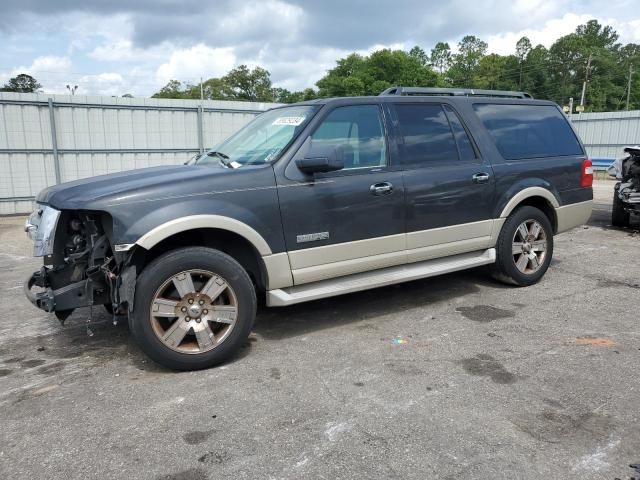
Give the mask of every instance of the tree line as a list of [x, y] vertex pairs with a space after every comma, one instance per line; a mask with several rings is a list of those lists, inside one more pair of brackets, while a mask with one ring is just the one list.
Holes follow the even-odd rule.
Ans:
[[[208, 99], [265, 102], [291, 103], [325, 97], [375, 95], [392, 86], [450, 87], [525, 91], [537, 98], [552, 100], [561, 105], [567, 105], [571, 96], [576, 106], [580, 102], [583, 84], [586, 80], [585, 111], [609, 111], [640, 108], [640, 45], [632, 43], [624, 44], [618, 43], [619, 35], [611, 26], [602, 25], [596, 20], [590, 20], [571, 33], [556, 40], [550, 48], [539, 45], [534, 46], [526, 36], [516, 42], [514, 53], [509, 55], [487, 53], [488, 44], [474, 35], [463, 36], [454, 52], [447, 42], [439, 42], [428, 52], [418, 45], [408, 51], [384, 49], [365, 55], [354, 53], [337, 60], [336, 65], [317, 81], [314, 88], [293, 91], [273, 86], [269, 72], [261, 67], [250, 68], [242, 64], [221, 77], [210, 78], [197, 84], [172, 80], [154, 94], [154, 98]], [[41, 86], [34, 78], [23, 73], [9, 80], [0, 91], [37, 91]]]
[[[587, 79], [585, 95], [585, 111], [609, 111], [627, 109], [627, 92], [629, 99], [628, 109], [640, 109], [640, 45], [632, 43], [624, 45], [618, 42], [619, 36], [611, 26], [602, 25], [596, 20], [590, 20], [571, 33], [556, 40], [550, 48], [534, 44], [525, 36], [516, 43], [514, 53], [509, 55], [487, 53], [488, 44], [472, 34], [461, 39], [454, 53], [448, 43], [439, 42], [428, 52], [418, 45], [408, 51], [383, 49], [366, 56], [354, 53], [337, 60], [336, 65], [315, 83], [316, 88], [296, 91], [273, 87], [268, 70], [258, 67], [250, 69], [244, 64], [232, 70], [224, 77], [207, 79], [203, 84], [204, 98], [209, 99], [289, 103], [323, 97], [375, 95], [392, 86], [450, 87], [525, 91], [537, 98], [552, 100], [561, 105], [568, 105], [570, 96], [574, 98], [575, 105], [579, 105], [583, 83]], [[155, 98], [200, 98], [200, 86], [172, 80], [156, 94]]]

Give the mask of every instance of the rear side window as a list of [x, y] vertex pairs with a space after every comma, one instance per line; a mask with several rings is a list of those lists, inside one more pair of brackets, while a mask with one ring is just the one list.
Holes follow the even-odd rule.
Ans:
[[481, 104], [474, 104], [474, 109], [493, 139], [499, 151], [505, 159], [510, 160], [543, 157], [583, 155], [584, 153], [575, 135], [563, 114], [555, 106], [537, 105]]
[[459, 160], [456, 143], [448, 120], [443, 109], [440, 104], [395, 104], [395, 109], [400, 137], [400, 146], [401, 157], [404, 164], [414, 166], [422, 166], [429, 163], [446, 163]]

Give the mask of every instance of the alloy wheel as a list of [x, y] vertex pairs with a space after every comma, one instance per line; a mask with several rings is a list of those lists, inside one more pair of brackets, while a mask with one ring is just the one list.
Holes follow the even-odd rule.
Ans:
[[213, 272], [202, 270], [188, 270], [179, 273], [166, 280], [158, 289], [153, 298], [150, 309], [150, 318], [154, 333], [165, 346], [180, 353], [199, 354], [212, 350], [222, 343], [229, 335], [235, 326], [238, 313], [238, 301], [233, 289], [225, 279]]
[[539, 270], [544, 263], [548, 244], [547, 235], [542, 225], [536, 220], [530, 219], [521, 223], [516, 230], [512, 242], [512, 253], [515, 264], [519, 271], [525, 274], [532, 274]]

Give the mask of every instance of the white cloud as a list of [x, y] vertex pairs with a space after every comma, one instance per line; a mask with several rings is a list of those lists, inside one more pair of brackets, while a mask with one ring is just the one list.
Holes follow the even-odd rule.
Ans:
[[[585, 0], [495, 0], [488, 5], [457, 0], [432, 5], [429, 9], [420, 8], [417, 0], [398, 0], [396, 8], [390, 10], [373, 1], [364, 8], [361, 3], [341, 0], [261, 0], [202, 2], [182, 0], [173, 8], [162, 8], [153, 0], [131, 2], [88, 0], [81, 4], [66, 1], [69, 6], [54, 6], [47, 0], [35, 0], [27, 5], [13, 4], [0, 15], [0, 32], [4, 32], [8, 41], [0, 53], [0, 81], [21, 72], [33, 73], [47, 92], [66, 93], [66, 84], [78, 84], [78, 94], [95, 94], [149, 96], [172, 78], [195, 83], [200, 79], [223, 75], [238, 65], [260, 66], [270, 71], [274, 85], [294, 90], [312, 87], [336, 61], [354, 51], [366, 55], [379, 48], [408, 49], [417, 44], [428, 52], [437, 41], [448, 41], [453, 49], [465, 34], [472, 34], [488, 42], [490, 52], [512, 54], [518, 39], [527, 35], [533, 44], [549, 46], [559, 37], [575, 30], [576, 26], [594, 18], [615, 28], [620, 35], [620, 43], [640, 42], [640, 16], [630, 0], [611, 0], [607, 3]], [[401, 29], [388, 26], [402, 24]]]
[[205, 78], [216, 77], [221, 76], [225, 74], [236, 65], [236, 58], [233, 49], [228, 47], [222, 48], [212, 48], [203, 44], [199, 44], [193, 47], [185, 49], [175, 49], [171, 54], [168, 61], [159, 66], [155, 74], [156, 79], [159, 83], [164, 84], [171, 79], [177, 79], [185, 81], [197, 82], [201, 76]]
[[538, 29], [526, 29], [515, 32], [506, 32], [489, 36], [486, 40], [488, 44], [490, 52], [505, 55], [515, 53], [515, 47], [518, 40], [524, 36], [528, 37], [534, 47], [539, 44], [541, 44], [548, 48], [560, 37], [568, 34], [574, 31], [577, 26], [585, 23], [594, 17], [588, 14], [579, 15], [572, 13], [567, 13], [563, 17], [547, 20], [542, 28]]
[[131, 16], [126, 14], [98, 15], [86, 13], [71, 13], [61, 25], [61, 29], [66, 33], [70, 40], [68, 50], [68, 54], [72, 54], [77, 51], [82, 51], [92, 47], [97, 37], [108, 45], [115, 44], [123, 39], [130, 38], [133, 33], [133, 26]]
[[22, 73], [30, 75], [37, 79], [42, 84], [44, 92], [60, 92], [66, 88], [64, 84], [64, 77], [72, 68], [72, 63], [70, 57], [50, 56], [42, 56], [37, 58], [28, 66], [20, 66], [6, 72], [0, 72], [0, 82], [5, 82], [10, 78]]
[[621, 21], [614, 19], [609, 19], [606, 23], [613, 26], [620, 36], [620, 41], [623, 43], [640, 43], [640, 16], [626, 21]]
[[78, 80], [78, 93], [83, 94], [99, 95], [112, 96], [112, 95], [119, 96], [125, 93], [128, 93], [127, 89], [129, 85], [124, 80], [121, 74], [112, 72], [93, 75], [85, 75]]

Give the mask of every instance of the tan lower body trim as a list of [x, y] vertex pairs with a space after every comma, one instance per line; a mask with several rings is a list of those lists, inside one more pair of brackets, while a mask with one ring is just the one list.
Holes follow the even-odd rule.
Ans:
[[286, 252], [262, 257], [267, 275], [267, 290], [289, 287], [293, 285], [293, 280], [289, 258]]
[[359, 258], [338, 262], [313, 266], [299, 269], [294, 269], [292, 273], [295, 285], [313, 282], [377, 269], [405, 264], [407, 261], [406, 249], [401, 251]]
[[403, 234], [300, 250], [289, 252], [294, 285], [299, 285], [394, 266], [485, 249], [493, 247], [504, 219], [493, 219], [482, 221]]
[[468, 223], [426, 230], [407, 233], [407, 250], [411, 250], [415, 249], [471, 239], [490, 236], [494, 220], [486, 220], [482, 221]]
[[339, 262], [348, 261], [360, 258], [386, 254], [395, 252], [405, 250], [406, 246], [406, 234], [398, 234], [387, 236], [323, 246], [291, 251], [289, 255], [291, 266], [294, 271], [300, 269]]
[[556, 209], [557, 223], [557, 233], [561, 233], [586, 223], [589, 219], [592, 213], [593, 200], [576, 203], [563, 206]]
[[496, 254], [495, 249], [491, 249], [451, 256], [444, 258], [380, 269], [339, 278], [316, 282], [289, 288], [271, 290], [266, 293], [267, 306], [282, 306], [364, 290], [443, 274], [488, 264], [495, 262]]
[[406, 251], [408, 263], [423, 261], [469, 252], [480, 250], [488, 247], [492, 237], [488, 236], [468, 239], [440, 244], [410, 250]]
[[[305, 249], [263, 257], [268, 275], [268, 290], [305, 284], [363, 272], [470, 252], [495, 247], [499, 235], [506, 218], [488, 220], [383, 237]], [[557, 208], [558, 234], [585, 223], [591, 215], [592, 201], [586, 201]]]

